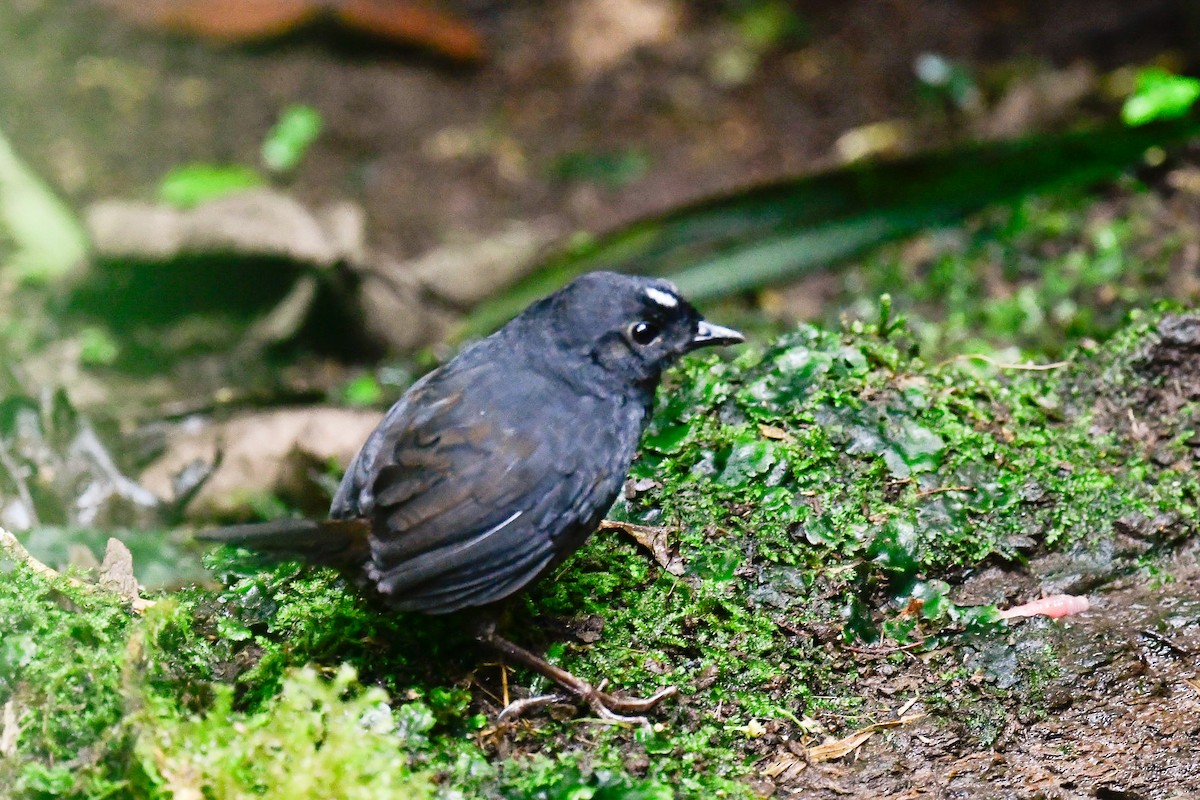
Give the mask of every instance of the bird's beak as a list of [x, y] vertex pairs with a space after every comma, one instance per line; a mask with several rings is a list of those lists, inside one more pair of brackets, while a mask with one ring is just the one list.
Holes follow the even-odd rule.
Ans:
[[717, 325], [701, 320], [696, 333], [689, 344], [689, 351], [710, 346], [719, 346], [737, 344], [745, 341], [744, 335], [733, 329]]

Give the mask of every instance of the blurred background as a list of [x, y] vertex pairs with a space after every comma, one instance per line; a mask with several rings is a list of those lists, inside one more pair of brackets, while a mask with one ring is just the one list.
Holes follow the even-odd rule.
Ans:
[[0, 24], [0, 526], [43, 531], [33, 549], [59, 562], [70, 555], [56, 528], [164, 527], [192, 520], [270, 516], [293, 508], [319, 514], [338, 472], [388, 403], [465, 339], [487, 333], [526, 303], [586, 269], [605, 268], [668, 275], [721, 322], [747, 327], [761, 342], [797, 323], [879, 317], [882, 294], [908, 321], [925, 358], [1055, 359], [1109, 336], [1131, 312], [1163, 301], [1191, 305], [1200, 293], [1200, 163], [1193, 145], [1200, 7], [1189, 0], [1061, 0], [787, 2], [783, 0], [509, 0], [3, 0]]

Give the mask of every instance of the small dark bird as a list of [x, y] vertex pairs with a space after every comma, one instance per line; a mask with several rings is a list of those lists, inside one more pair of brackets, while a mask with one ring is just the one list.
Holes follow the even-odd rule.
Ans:
[[[327, 521], [289, 520], [210, 531], [199, 538], [244, 546], [278, 559], [297, 558], [342, 569], [381, 597], [390, 608], [440, 614], [493, 604], [524, 588], [575, 552], [595, 529], [619, 493], [650, 414], [661, 372], [681, 355], [700, 348], [744, 342], [741, 333], [709, 323], [667, 281], [602, 272], [583, 275], [559, 291], [536, 302], [494, 334], [464, 349], [457, 357], [417, 382], [388, 412], [345, 473]], [[622, 714], [643, 713], [675, 690], [671, 687], [646, 700], [609, 695], [499, 636], [491, 622], [476, 629], [479, 641], [547, 677], [586, 701], [602, 718], [625, 719]]]

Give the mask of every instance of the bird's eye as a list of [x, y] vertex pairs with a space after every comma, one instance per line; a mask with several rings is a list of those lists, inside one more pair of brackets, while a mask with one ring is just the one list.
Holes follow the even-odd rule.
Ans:
[[659, 327], [653, 323], [645, 321], [641, 321], [632, 325], [630, 329], [630, 337], [636, 344], [644, 346], [649, 344], [659, 337], [660, 331]]

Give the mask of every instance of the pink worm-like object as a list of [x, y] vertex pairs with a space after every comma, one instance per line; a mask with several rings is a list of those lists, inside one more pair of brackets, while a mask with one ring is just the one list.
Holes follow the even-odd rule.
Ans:
[[1087, 611], [1090, 605], [1088, 599], [1084, 596], [1077, 596], [1062, 594], [1049, 596], [999, 612], [999, 618], [1004, 619], [1042, 615], [1055, 619]]

